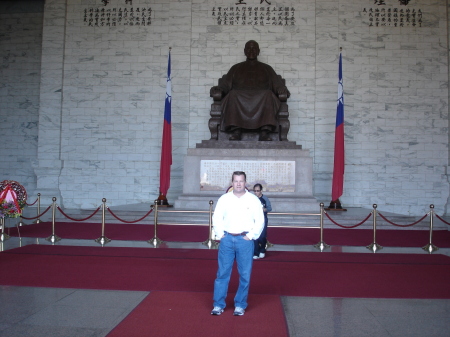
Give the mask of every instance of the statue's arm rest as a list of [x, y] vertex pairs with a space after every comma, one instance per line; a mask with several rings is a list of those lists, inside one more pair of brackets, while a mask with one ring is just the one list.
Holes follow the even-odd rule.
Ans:
[[224, 86], [226, 75], [223, 75], [218, 81], [218, 86], [213, 86], [210, 90], [210, 97], [212, 97], [215, 102], [220, 102], [222, 99], [228, 92], [225, 85]]
[[278, 97], [281, 102], [287, 102], [288, 94], [286, 93], [282, 93], [284, 94], [279, 94]]
[[219, 87], [215, 86], [210, 89], [210, 97], [212, 97], [215, 102], [220, 101], [222, 100], [223, 96], [223, 92]]
[[290, 96], [290, 93], [285, 84], [285, 79], [282, 78], [281, 75], [277, 75], [279, 83], [278, 81], [278, 85], [280, 85], [276, 88], [277, 94], [278, 97], [281, 102], [287, 102], [287, 100]]

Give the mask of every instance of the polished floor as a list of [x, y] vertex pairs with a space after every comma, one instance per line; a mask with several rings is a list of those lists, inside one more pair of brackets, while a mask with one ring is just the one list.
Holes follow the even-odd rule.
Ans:
[[[404, 299], [321, 298], [302, 297], [282, 297], [290, 337], [311, 336], [325, 337], [364, 336], [450, 336], [450, 300]], [[120, 291], [0, 286], [0, 336], [11, 337], [22, 336], [45, 337], [98, 337], [105, 336], [141, 302], [148, 293], [137, 291]], [[53, 244], [43, 239], [23, 238], [12, 238], [0, 243], [1, 251], [31, 244]], [[420, 248], [383, 248], [383, 253], [428, 254]], [[312, 246], [276, 245], [271, 250], [306, 251], [319, 251]], [[182, 243], [168, 242], [163, 245], [170, 248], [208, 249], [200, 243]], [[150, 247], [148, 242], [112, 241], [107, 246], [138, 247]], [[91, 240], [62, 240], [56, 245], [94, 246], [98, 244]], [[374, 254], [364, 247], [333, 247], [333, 251]], [[435, 253], [450, 255], [450, 249], [442, 248]], [[197, 336], [202, 337], [201, 330]]]
[[[450, 300], [384, 299], [339, 298], [282, 297], [290, 337], [309, 336], [313, 337], [378, 336], [450, 336]], [[41, 288], [0, 286], [0, 337], [28, 336], [33, 337], [98, 337], [105, 336], [145, 298], [148, 292], [49, 288]], [[0, 251], [32, 244], [51, 245], [46, 239], [12, 237], [0, 243]], [[137, 204], [112, 208], [119, 216], [127, 215], [130, 220], [139, 218], [149, 209], [148, 205]], [[348, 212], [336, 213], [332, 215], [340, 222], [357, 223], [371, 211], [366, 209], [349, 209]], [[324, 253], [331, 252], [374, 254], [365, 247], [334, 246], [323, 251]], [[291, 251], [319, 252], [314, 246], [298, 245], [274, 245], [270, 250]], [[106, 245], [112, 247], [153, 247], [145, 241], [123, 241], [113, 240]], [[385, 253], [428, 254], [419, 247], [412, 248], [384, 247], [381, 251]], [[160, 246], [172, 248], [209, 249], [200, 243], [166, 242]], [[54, 244], [58, 245], [99, 246], [92, 240], [74, 240], [64, 239]], [[67, 213], [77, 218], [83, 218], [93, 211], [68, 210]], [[397, 222], [402, 221], [410, 223], [416, 219], [391, 214], [387, 214]], [[441, 248], [435, 253], [450, 256], [450, 248]], [[26, 216], [36, 215], [36, 209], [26, 208]], [[447, 226], [436, 221], [435, 226], [443, 230]], [[8, 219], [7, 227], [15, 225], [13, 219]], [[42, 221], [49, 221], [51, 216], [49, 211]], [[275, 223], [283, 217], [272, 215]], [[99, 213], [92, 220], [101, 221]], [[207, 215], [202, 215], [201, 220], [207, 222]], [[423, 229], [427, 229], [428, 223], [422, 223]], [[211, 337], [205, 336], [199, 331], [198, 337]], [[381, 221], [378, 226], [388, 226]], [[58, 212], [59, 219], [65, 219]], [[174, 221], [179, 219], [168, 219]]]

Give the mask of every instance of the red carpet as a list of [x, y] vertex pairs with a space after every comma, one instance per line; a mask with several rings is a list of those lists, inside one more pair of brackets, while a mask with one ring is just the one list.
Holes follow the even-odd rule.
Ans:
[[[184, 249], [140, 248], [86, 247], [32, 245], [10, 250], [0, 253], [0, 269], [9, 271], [0, 275], [0, 285], [7, 285], [97, 289], [161, 291], [204, 292], [212, 293], [214, 280], [217, 268], [217, 250], [190, 250]], [[294, 296], [389, 298], [450, 298], [450, 257], [437, 254], [408, 255], [404, 254], [375, 254], [280, 252], [268, 252], [266, 259], [255, 261], [250, 290], [250, 294], [264, 294]], [[230, 292], [235, 292], [237, 288], [237, 275], [234, 271], [230, 285]]]
[[[429, 231], [400, 229], [398, 230], [377, 230], [377, 244], [388, 247], [424, 247], [429, 241]], [[356, 229], [326, 228], [324, 232], [324, 242], [330, 245], [347, 246], [367, 246], [373, 242], [373, 231], [368, 229]], [[209, 231], [208, 226], [161, 225], [157, 229], [157, 236], [165, 241], [176, 242], [202, 242], [208, 239]], [[320, 241], [320, 234], [319, 229], [269, 228], [268, 233], [268, 238], [271, 243], [280, 244], [314, 245]], [[112, 240], [146, 241], [152, 239], [154, 235], [154, 226], [141, 224], [113, 224], [105, 224], [105, 236]], [[69, 239], [90, 239], [94, 240], [101, 236], [101, 224], [96, 223], [62, 222], [55, 225], [55, 232], [59, 237]], [[20, 227], [20, 234], [24, 237], [31, 237], [46, 238], [52, 234], [51, 222], [28, 225]], [[450, 231], [440, 230], [433, 232], [433, 243], [438, 247], [450, 247]], [[18, 236], [17, 229], [13, 227], [6, 230], [12, 236]]]
[[209, 314], [212, 308], [212, 294], [200, 292], [175, 292], [157, 291], [151, 293], [117, 326], [106, 336], [111, 337], [145, 337], [149, 336], [170, 337], [175, 337], [179, 336], [186, 337], [211, 336], [224, 337], [241, 336], [244, 330], [246, 337], [281, 337], [288, 336], [287, 328], [282, 305], [279, 296], [269, 295], [249, 295], [249, 306], [244, 317], [236, 317], [232, 315], [234, 294], [229, 294], [227, 308], [221, 316], [213, 316]]

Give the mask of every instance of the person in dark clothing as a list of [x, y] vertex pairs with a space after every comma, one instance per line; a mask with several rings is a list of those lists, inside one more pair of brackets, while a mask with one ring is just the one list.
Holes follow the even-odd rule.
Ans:
[[268, 220], [267, 213], [272, 211], [270, 200], [262, 194], [263, 187], [259, 183], [254, 185], [253, 190], [255, 194], [259, 199], [263, 206], [264, 218], [265, 223], [264, 224], [264, 228], [261, 234], [257, 240], [254, 240], [254, 254], [253, 259], [265, 258], [267, 239], [267, 232]]

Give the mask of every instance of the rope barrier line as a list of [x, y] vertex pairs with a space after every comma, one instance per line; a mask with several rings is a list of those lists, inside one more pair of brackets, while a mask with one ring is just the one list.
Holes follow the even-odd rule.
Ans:
[[34, 206], [32, 205], [36, 204], [37, 200], [38, 202], [38, 197], [34, 202], [30, 204], [25, 201], [26, 205], [29, 206]]
[[415, 225], [419, 223], [423, 220], [429, 215], [427, 214], [425, 214], [422, 218], [415, 222], [410, 224], [404, 225], [396, 224], [390, 221], [380, 213], [378, 211], [378, 215], [384, 220], [390, 224], [399, 227], [410, 227]]
[[64, 216], [69, 219], [73, 221], [85, 221], [91, 218], [99, 211], [101, 207], [100, 206], [89, 216], [83, 219], [77, 219], [73, 218], [68, 215], [58, 206], [57, 207], [57, 208], [63, 216]]
[[136, 223], [143, 220], [144, 219], [149, 215], [150, 215], [153, 210], [154, 209], [150, 209], [150, 211], [146, 213], [143, 217], [137, 220], [132, 221], [128, 221], [121, 219], [112, 212], [109, 207], [106, 207], [109, 212], [113, 217], [122, 222], [132, 224], [132, 223]]
[[[105, 230], [106, 220], [105, 213], [107, 208], [112, 216], [119, 221], [124, 223], [131, 224], [142, 221], [154, 211], [154, 237], [146, 242], [154, 245], [155, 248], [164, 241], [157, 237], [157, 225], [179, 225], [188, 226], [192, 225], [209, 226], [209, 236], [207, 240], [201, 243], [212, 249], [217, 248], [219, 244], [213, 236], [212, 229], [213, 201], [209, 200], [210, 207], [209, 211], [163, 210], [158, 210], [158, 200], [156, 200], [149, 211], [142, 217], [133, 221], [127, 221], [118, 217], [106, 204], [106, 199], [102, 198], [102, 206], [99, 206], [92, 214], [85, 218], [81, 219], [75, 219], [66, 214], [56, 203], [56, 197], [52, 198], [53, 203], [43, 212], [35, 217], [25, 217], [21, 214], [21, 219], [31, 220], [38, 219], [35, 223], [39, 223], [39, 218], [45, 214], [52, 208], [52, 235], [45, 239], [53, 243], [62, 239], [55, 234], [55, 225], [56, 221], [55, 212], [57, 208], [63, 216], [73, 221], [79, 222], [88, 220], [94, 216], [102, 208], [102, 235], [95, 241], [103, 246], [111, 241], [105, 235]], [[348, 226], [342, 225], [333, 220], [330, 216], [324, 209], [324, 204], [320, 202], [320, 213], [271, 213], [271, 215], [306, 216], [319, 216], [320, 222], [320, 226], [310, 226], [294, 225], [288, 226], [282, 225], [270, 226], [268, 227], [299, 228], [315, 228], [320, 229], [320, 242], [313, 246], [321, 251], [331, 246], [324, 242], [323, 233], [324, 228], [323, 215], [325, 214], [332, 223], [342, 228], [351, 229], [362, 225], [373, 215], [373, 241], [370, 245], [366, 247], [374, 253], [383, 248], [376, 241], [376, 222], [378, 214], [385, 221], [391, 225], [404, 228], [413, 226], [421, 222], [428, 216], [430, 217], [429, 236], [429, 243], [421, 248], [431, 254], [439, 248], [432, 243], [433, 229], [433, 221], [434, 215], [445, 224], [450, 225], [450, 223], [446, 221], [438, 215], [434, 213], [434, 205], [430, 204], [430, 212], [425, 214], [422, 218], [413, 223], [405, 225], [397, 224], [389, 220], [377, 211], [377, 205], [373, 204], [373, 211], [368, 214], [366, 218], [357, 224]], [[209, 213], [209, 224], [173, 223], [158, 223], [158, 213]], [[0, 241], [6, 241], [9, 236], [2, 232], [0, 235]], [[38, 199], [32, 204], [26, 205], [33, 205], [38, 201], [38, 214], [40, 210], [40, 195], [38, 192]], [[5, 227], [3, 222], [2, 230], [3, 232]]]
[[371, 217], [372, 213], [368, 213], [370, 214], [361, 222], [355, 225], [351, 226], [347, 226], [341, 225], [336, 222], [329, 216], [327, 212], [325, 212], [326, 215], [331, 222], [340, 227], [344, 228], [348, 228], [348, 229], [357, 227], [363, 224]]
[[26, 220], [33, 220], [38, 218], [44, 215], [52, 206], [51, 204], [44, 212], [40, 214], [35, 217], [30, 217], [30, 218], [22, 216], [21, 217]]
[[439, 216], [440, 215], [435, 214], [436, 217], [440, 220], [447, 225], [450, 225], [450, 223], [446, 222], [444, 219]]

